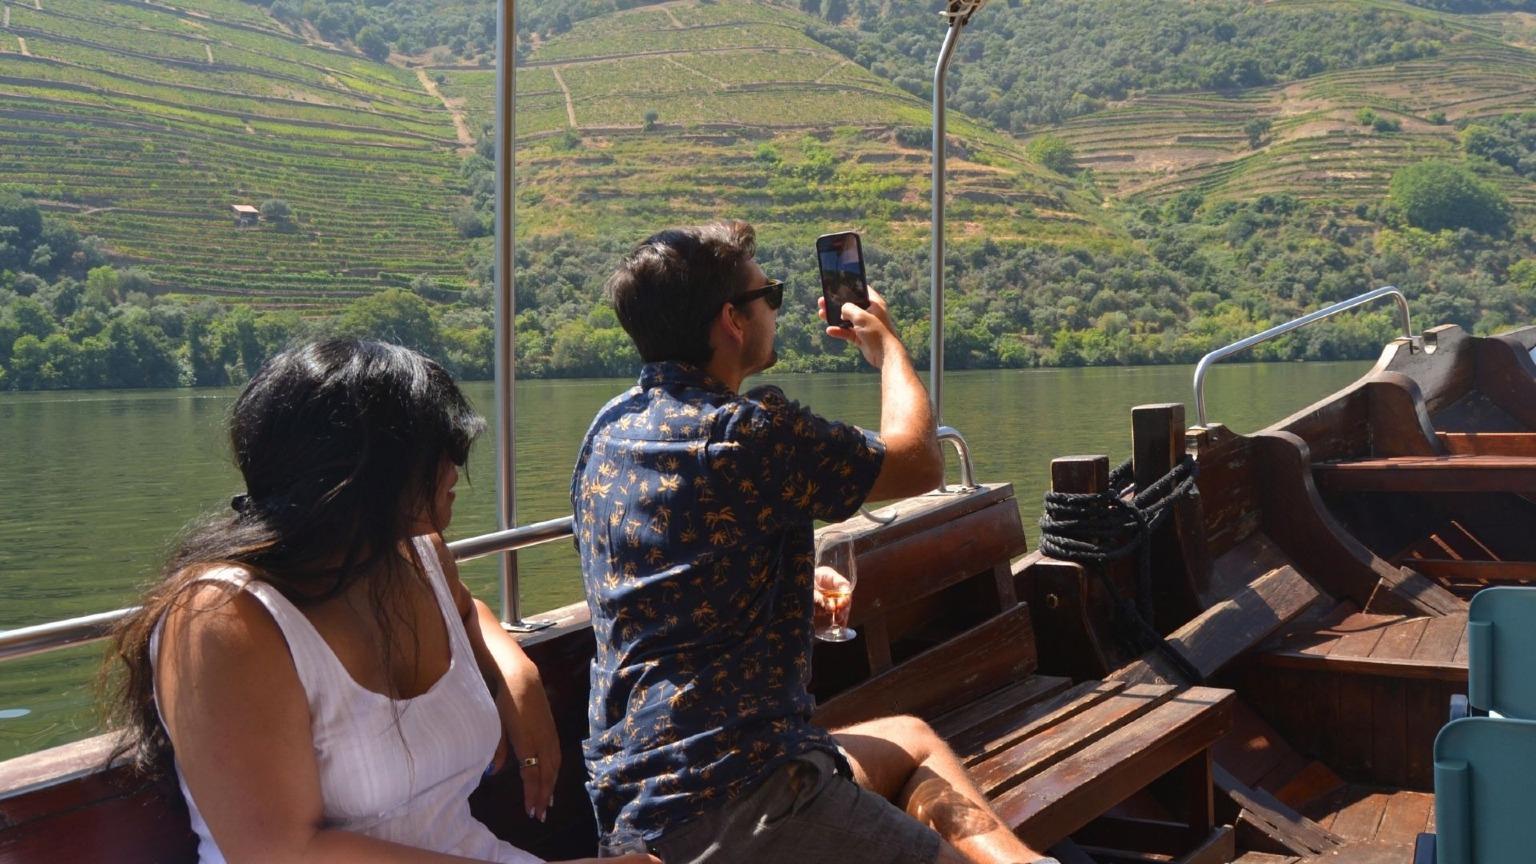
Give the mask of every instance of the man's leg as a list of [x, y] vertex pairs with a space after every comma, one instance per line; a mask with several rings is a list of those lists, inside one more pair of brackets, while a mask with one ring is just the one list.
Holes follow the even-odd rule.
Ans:
[[[885, 797], [943, 836], [954, 848], [941, 853], [940, 862], [956, 860], [984, 864], [1027, 864], [1045, 856], [1027, 847], [997, 818], [955, 754], [924, 721], [913, 717], [895, 716], [860, 723], [832, 733], [850, 757], [858, 784]], [[952, 857], [957, 850], [963, 858]]]

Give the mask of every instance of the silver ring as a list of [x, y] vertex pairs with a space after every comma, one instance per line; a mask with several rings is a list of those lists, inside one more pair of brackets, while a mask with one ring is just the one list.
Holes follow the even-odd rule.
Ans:
[[521, 760], [521, 765], [526, 768], [531, 767], [536, 767], [539, 763], [539, 758], [536, 756], [529, 756]]

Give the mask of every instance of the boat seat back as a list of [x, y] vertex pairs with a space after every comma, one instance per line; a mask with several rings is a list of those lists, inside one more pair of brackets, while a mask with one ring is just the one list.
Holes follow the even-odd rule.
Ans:
[[1468, 717], [1448, 723], [1436, 738], [1434, 749], [1435, 812], [1438, 864], [1471, 864], [1530, 860], [1530, 850], [1536, 847], [1536, 824], [1530, 817], [1529, 779], [1536, 770], [1536, 722], [1509, 718]]
[[1530, 673], [1531, 663], [1536, 657], [1536, 587], [1495, 587], [1478, 592], [1470, 602], [1467, 625], [1468, 699], [1472, 706], [1483, 711], [1491, 711], [1505, 717], [1536, 720], [1536, 680]]

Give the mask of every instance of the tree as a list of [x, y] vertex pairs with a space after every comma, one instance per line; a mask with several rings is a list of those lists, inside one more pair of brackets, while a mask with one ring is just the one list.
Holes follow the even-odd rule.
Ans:
[[643, 130], [648, 132], [654, 130], [659, 119], [659, 115], [657, 111], [653, 109], [645, 112], [643, 116]]
[[12, 269], [17, 270], [23, 269], [30, 261], [33, 252], [43, 234], [43, 219], [36, 205], [13, 193], [0, 193], [0, 270]]
[[262, 220], [281, 227], [290, 226], [294, 220], [294, 214], [288, 202], [282, 199], [275, 198], [264, 201], [260, 206], [260, 215]]
[[1391, 180], [1388, 204], [1412, 226], [1431, 231], [1467, 228], [1487, 234], [1500, 234], [1508, 227], [1512, 215], [1509, 202], [1496, 187], [1479, 179], [1465, 164], [1434, 160], [1428, 160], [1398, 171]]
[[405, 346], [434, 357], [441, 356], [442, 340], [437, 323], [433, 320], [430, 307], [424, 299], [404, 289], [390, 288], [370, 296], [359, 299], [350, 304], [337, 321], [337, 329], [342, 335], [359, 338], [377, 339]]
[[1026, 152], [1033, 161], [1052, 171], [1062, 174], [1069, 174], [1076, 168], [1075, 154], [1070, 144], [1058, 136], [1047, 134], [1033, 139], [1029, 144]]
[[1243, 127], [1251, 149], [1258, 149], [1262, 144], [1264, 139], [1272, 129], [1273, 123], [1269, 118], [1260, 117], [1249, 120]]
[[389, 56], [390, 46], [383, 33], [378, 26], [368, 25], [358, 30], [354, 42], [362, 52], [371, 59], [382, 62]]

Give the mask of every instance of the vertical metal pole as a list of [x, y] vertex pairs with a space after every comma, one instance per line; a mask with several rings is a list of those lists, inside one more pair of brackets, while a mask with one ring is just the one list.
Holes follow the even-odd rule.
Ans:
[[[515, 224], [515, 79], [516, 25], [515, 0], [499, 0], [498, 9], [496, 100], [495, 293], [495, 353], [494, 376], [497, 425], [495, 439], [497, 461], [496, 490], [498, 531], [516, 525], [515, 464], [515, 294], [514, 290]], [[511, 551], [500, 554], [500, 614], [504, 624], [522, 625], [518, 585], [517, 552]]]
[[934, 72], [932, 122], [932, 241], [930, 371], [929, 386], [936, 424], [943, 425], [942, 398], [944, 356], [943, 303], [945, 251], [944, 226], [946, 155], [946, 117], [945, 82], [947, 69], [964, 20], [952, 16]]

